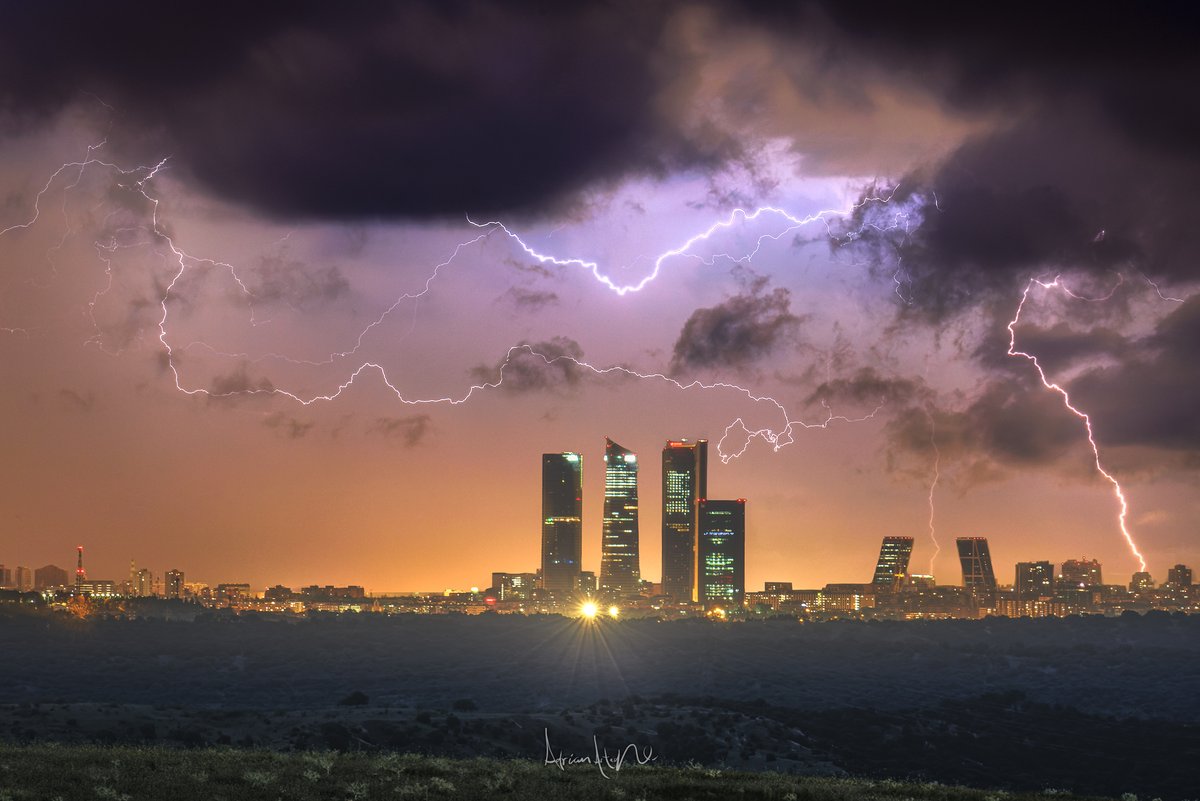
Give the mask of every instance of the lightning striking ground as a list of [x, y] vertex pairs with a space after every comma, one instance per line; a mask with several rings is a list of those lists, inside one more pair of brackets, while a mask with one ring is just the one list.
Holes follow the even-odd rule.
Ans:
[[1026, 359], [1033, 364], [1044, 387], [1060, 395], [1066, 408], [1083, 422], [1097, 471], [1112, 487], [1114, 495], [1119, 505], [1118, 523], [1122, 535], [1134, 557], [1138, 560], [1141, 572], [1146, 570], [1146, 562], [1134, 540], [1127, 521], [1129, 508], [1126, 496], [1118, 480], [1103, 467], [1090, 416], [1074, 406], [1066, 389], [1059, 384], [1051, 381], [1036, 356], [1017, 349], [1015, 328], [1019, 321], [1025, 305], [1034, 286], [1047, 290], [1058, 289], [1074, 299], [1089, 300], [1104, 300], [1112, 297], [1116, 287], [1104, 298], [1084, 298], [1070, 291], [1062, 282], [1060, 277], [1048, 282], [1032, 277], [1025, 287], [1014, 316], [1007, 326], [1010, 337], [1007, 355]]
[[936, 537], [935, 520], [935, 508], [934, 495], [940, 480], [940, 470], [941, 452], [936, 440], [936, 422], [930, 410], [927, 406], [925, 410], [930, 426], [930, 444], [934, 451], [935, 457], [933, 465], [933, 474], [928, 493], [928, 506], [929, 510], [928, 525], [929, 536], [934, 547], [934, 551], [930, 558], [930, 566], [929, 571], [930, 575], [935, 575], [934, 564], [940, 552], [940, 545]]

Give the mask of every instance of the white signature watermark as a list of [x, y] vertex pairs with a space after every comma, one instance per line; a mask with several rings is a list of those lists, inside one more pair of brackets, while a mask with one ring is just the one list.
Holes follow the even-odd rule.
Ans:
[[644, 765], [657, 759], [649, 745], [643, 750], [632, 742], [610, 754], [607, 747], [601, 748], [597, 737], [593, 734], [594, 753], [581, 756], [560, 751], [556, 753], [549, 740], [548, 729], [544, 729], [546, 752], [544, 765], [555, 765], [561, 770], [565, 770], [567, 765], [591, 764], [596, 766], [604, 778], [611, 778], [610, 773], [614, 774], [627, 764]]

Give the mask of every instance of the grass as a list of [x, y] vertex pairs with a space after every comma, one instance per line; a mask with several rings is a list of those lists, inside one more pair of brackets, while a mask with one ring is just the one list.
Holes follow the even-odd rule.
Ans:
[[693, 767], [627, 766], [607, 780], [591, 765], [571, 765], [564, 770], [534, 761], [443, 758], [404, 754], [310, 752], [288, 753], [233, 748], [180, 750], [158, 748], [42, 745], [18, 746], [0, 745], [0, 801], [60, 801], [170, 799], [174, 801], [325, 801], [367, 801], [371, 799], [526, 799], [617, 800], [685, 799], [803, 801], [1051, 801], [1069, 801], [1078, 797], [1050, 790], [1037, 794], [1013, 794], [941, 785], [726, 771]]

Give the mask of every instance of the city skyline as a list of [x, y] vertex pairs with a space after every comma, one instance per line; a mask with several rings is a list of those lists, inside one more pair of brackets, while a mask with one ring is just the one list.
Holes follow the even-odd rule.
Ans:
[[[716, 574], [728, 585], [752, 591], [745, 577], [746, 553], [745, 499], [730, 501], [696, 498], [691, 592], [672, 591], [666, 579], [668, 564], [664, 557], [660, 582], [641, 577], [630, 584], [604, 583], [603, 541], [599, 570], [586, 570], [586, 563], [577, 557], [584, 505], [579, 490], [582, 480], [583, 456], [575, 452], [542, 454], [542, 562], [536, 573], [492, 571], [492, 589], [502, 592], [497, 577], [520, 577], [525, 593], [535, 587], [550, 590], [559, 602], [571, 607], [580, 597], [634, 595], [656, 584], [664, 597], [702, 602], [701, 578], [709, 585]], [[1101, 562], [1088, 558], [1015, 562], [1013, 583], [1000, 580], [993, 568], [988, 537], [956, 537], [955, 542], [960, 570], [958, 583], [909, 570], [914, 538], [884, 535], [872, 575], [865, 581], [824, 581], [825, 586], [861, 587], [863, 592], [883, 596], [902, 590], [910, 579], [924, 586], [959, 586], [984, 606], [999, 587], [1009, 587], [1017, 601], [1060, 589], [1104, 586]], [[83, 562], [84, 546], [76, 546], [77, 564], [72, 581], [67, 571], [50, 562], [38, 569], [0, 564], [0, 587], [35, 589], [55, 586], [69, 588], [100, 583], [117, 587], [125, 584], [133, 595], [151, 594], [179, 597], [185, 574], [176, 567], [158, 574], [130, 560], [128, 581], [89, 578]], [[637, 504], [636, 467], [611, 485], [606, 469], [605, 518], [609, 517], [612, 499], [622, 502], [613, 515], [620, 523], [636, 519], [636, 504], [633, 517], [627, 517], [629, 496]], [[1163, 579], [1146, 570], [1133, 573], [1129, 586], [1191, 585], [1192, 569], [1178, 562], [1168, 568]], [[679, 453], [686, 450], [693, 464], [701, 464], [705, 441], [669, 440], [663, 451], [663, 476], [680, 467]], [[733, 514], [733, 522], [707, 527], [719, 537], [717, 547], [701, 548], [701, 538], [706, 532], [701, 516], [706, 504], [723, 520]], [[622, 462], [629, 456], [636, 465], [636, 455], [606, 437], [605, 463], [610, 455]], [[627, 529], [619, 539], [619, 553], [631, 544], [636, 552], [640, 542], [635, 527], [631, 540]], [[701, 563], [716, 554], [722, 568], [704, 578]], [[437, 593], [444, 590], [427, 588], [374, 591], [370, 594]], [[777, 575], [762, 582], [766, 588], [796, 584]], [[734, 541], [728, 546], [737, 556], [729, 561], [722, 545], [731, 535]], [[665, 492], [661, 504], [665, 511], [671, 502]], [[482, 584], [470, 585], [470, 592], [481, 592]], [[465, 588], [446, 587], [445, 592], [463, 592]], [[197, 586], [213, 586], [211, 582], [192, 582]], [[146, 587], [154, 587], [154, 593], [142, 593]], [[543, 580], [550, 565], [549, 584]], [[1108, 585], [1125, 586], [1120, 579]]]
[[[647, 462], [669, 435], [707, 439], [706, 476], [720, 498], [750, 498], [753, 545], [745, 579], [753, 587], [786, 575], [801, 585], [860, 581], [862, 558], [884, 536], [913, 536], [911, 572], [957, 575], [956, 537], [990, 536], [993, 563], [1085, 555], [1121, 575], [1198, 562], [1200, 281], [1193, 199], [1200, 159], [1191, 128], [1190, 44], [1164, 18], [1096, 21], [1133, 54], [1113, 71], [1108, 38], [1029, 36], [1019, 15], [904, 13], [818, 3], [783, 10], [700, 0], [681, 4], [544, 8], [375, 6], [347, 16], [314, 5], [267, 12], [151, 54], [143, 16], [127, 7], [96, 9], [50, 63], [28, 48], [60, 28], [39, 6], [1, 31], [0, 61], [26, 78], [0, 100], [0, 501], [0, 555], [25, 565], [91, 542], [97, 575], [123, 575], [128, 558], [212, 577], [237, 564], [247, 580], [405, 588], [473, 585], [499, 566], [526, 571], [541, 563], [537, 454], [582, 448], [580, 561], [601, 573], [605, 471], [595, 444], [608, 435]], [[663, 560], [662, 474], [639, 472], [639, 569], [654, 578]]]

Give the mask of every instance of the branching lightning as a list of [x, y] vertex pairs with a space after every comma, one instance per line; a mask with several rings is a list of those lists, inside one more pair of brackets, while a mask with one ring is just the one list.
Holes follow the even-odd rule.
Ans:
[[[254, 325], [254, 295], [232, 264], [187, 254], [164, 229], [159, 219], [160, 199], [149, 191], [149, 185], [167, 166], [169, 157], [150, 165], [126, 169], [93, 156], [105, 141], [89, 146], [84, 159], [65, 163], [54, 171], [35, 197], [32, 217], [0, 231], [0, 238], [12, 231], [31, 228], [41, 216], [43, 198], [62, 174], [79, 169], [64, 192], [77, 187], [86, 169], [93, 165], [113, 170], [124, 187], [140, 194], [151, 205], [149, 237], [165, 245], [174, 266], [159, 301], [157, 336], [177, 390], [191, 396], [220, 397], [263, 394], [281, 395], [306, 406], [336, 399], [365, 373], [375, 372], [399, 402], [409, 405], [443, 404], [460, 405], [470, 400], [476, 393], [499, 388], [513, 359], [524, 354], [550, 365], [566, 362], [600, 377], [615, 375], [667, 383], [682, 391], [725, 391], [742, 395], [751, 402], [773, 405], [783, 419], [777, 428], [750, 428], [741, 416], [728, 424], [716, 448], [724, 463], [741, 456], [755, 439], [761, 439], [776, 451], [794, 442], [796, 429], [828, 428], [834, 422], [860, 422], [874, 417], [884, 405], [882, 400], [870, 413], [856, 417], [836, 414], [823, 401], [824, 417], [813, 423], [794, 418], [780, 401], [733, 383], [693, 381], [684, 383], [662, 373], [643, 373], [621, 366], [602, 367], [568, 356], [543, 354], [526, 344], [509, 347], [496, 381], [473, 384], [459, 394], [420, 398], [407, 397], [378, 362], [363, 361], [332, 391], [307, 395], [272, 386], [238, 389], [223, 393], [186, 384], [176, 359], [177, 351], [200, 346], [220, 356], [253, 360], [278, 359], [295, 365], [324, 366], [358, 354], [369, 334], [380, 325], [406, 301], [416, 301], [430, 292], [441, 270], [452, 264], [462, 251], [499, 231], [538, 264], [585, 268], [602, 285], [620, 296], [640, 291], [659, 276], [668, 260], [685, 256], [711, 265], [720, 257], [736, 262], [752, 260], [767, 241], [776, 241], [805, 226], [821, 222], [829, 234], [831, 219], [845, 219], [868, 204], [888, 204], [894, 192], [867, 198], [845, 209], [826, 209], [802, 218], [776, 206], [732, 210], [727, 216], [654, 258], [651, 269], [635, 283], [619, 284], [603, 272], [597, 261], [576, 257], [560, 257], [541, 252], [500, 221], [476, 222], [468, 218], [468, 224], [482, 232], [458, 244], [444, 261], [434, 266], [420, 290], [400, 295], [358, 334], [351, 346], [318, 360], [296, 359], [276, 352], [259, 355], [222, 352], [199, 340], [181, 347], [171, 342], [169, 302], [179, 283], [191, 267], [208, 266], [226, 271], [246, 299]], [[778, 220], [783, 227], [759, 236], [750, 252], [736, 256], [723, 252], [706, 258], [692, 251], [717, 234], [761, 219]], [[102, 346], [95, 305], [113, 287], [113, 258], [119, 250], [147, 245], [147, 240], [122, 241], [123, 229], [95, 247], [107, 279], [88, 304], [88, 312], [97, 333], [88, 342]], [[908, 226], [907, 214], [898, 211], [889, 227], [870, 222], [844, 236], [847, 240], [859, 237], [865, 229], [886, 230]], [[744, 439], [740, 447], [725, 448], [731, 437]], [[23, 329], [1, 329], [15, 333]]]
[[1136, 545], [1127, 523], [1128, 503], [1122, 487], [1116, 478], [1103, 467], [1090, 416], [1074, 406], [1066, 389], [1049, 379], [1036, 356], [1017, 349], [1015, 328], [1019, 321], [1026, 302], [1032, 289], [1037, 286], [1045, 290], [1059, 289], [1073, 299], [1088, 300], [1104, 300], [1112, 297], [1123, 278], [1104, 298], [1085, 298], [1070, 291], [1062, 282], [1060, 276], [1048, 282], [1033, 278], [1027, 283], [1014, 316], [1007, 326], [1010, 337], [1007, 355], [1024, 358], [1033, 364], [1044, 387], [1060, 395], [1066, 408], [1083, 422], [1097, 471], [1112, 487], [1114, 495], [1119, 505], [1118, 524], [1123, 537], [1132, 553], [1140, 564], [1140, 570], [1145, 571], [1146, 562]]
[[[697, 244], [707, 241], [719, 232], [731, 229], [736, 224], [753, 222], [764, 216], [781, 218], [786, 224], [781, 231], [760, 236], [753, 250], [736, 259], [724, 253], [714, 257], [724, 256], [734, 261], [753, 260], [765, 241], [775, 241], [801, 228], [817, 222], [825, 223], [828, 231], [828, 219], [833, 218], [845, 218], [868, 204], [889, 203], [895, 191], [895, 187], [886, 197], [869, 197], [846, 209], [825, 209], [802, 218], [795, 216], [783, 209], [772, 206], [763, 206], [750, 211], [739, 208], [732, 210], [728, 216], [689, 238], [681, 244], [662, 253], [654, 259], [652, 269], [636, 283], [620, 285], [602, 271], [598, 262], [576, 257], [563, 258], [540, 252], [500, 221], [478, 223], [468, 219], [469, 223], [478, 228], [497, 228], [516, 243], [525, 254], [542, 264], [551, 264], [562, 267], [579, 267], [588, 270], [597, 281], [620, 296], [640, 291], [659, 276], [664, 263], [673, 257], [686, 256], [701, 258], [690, 252]], [[880, 229], [876, 224], [864, 224], [864, 228]]]

